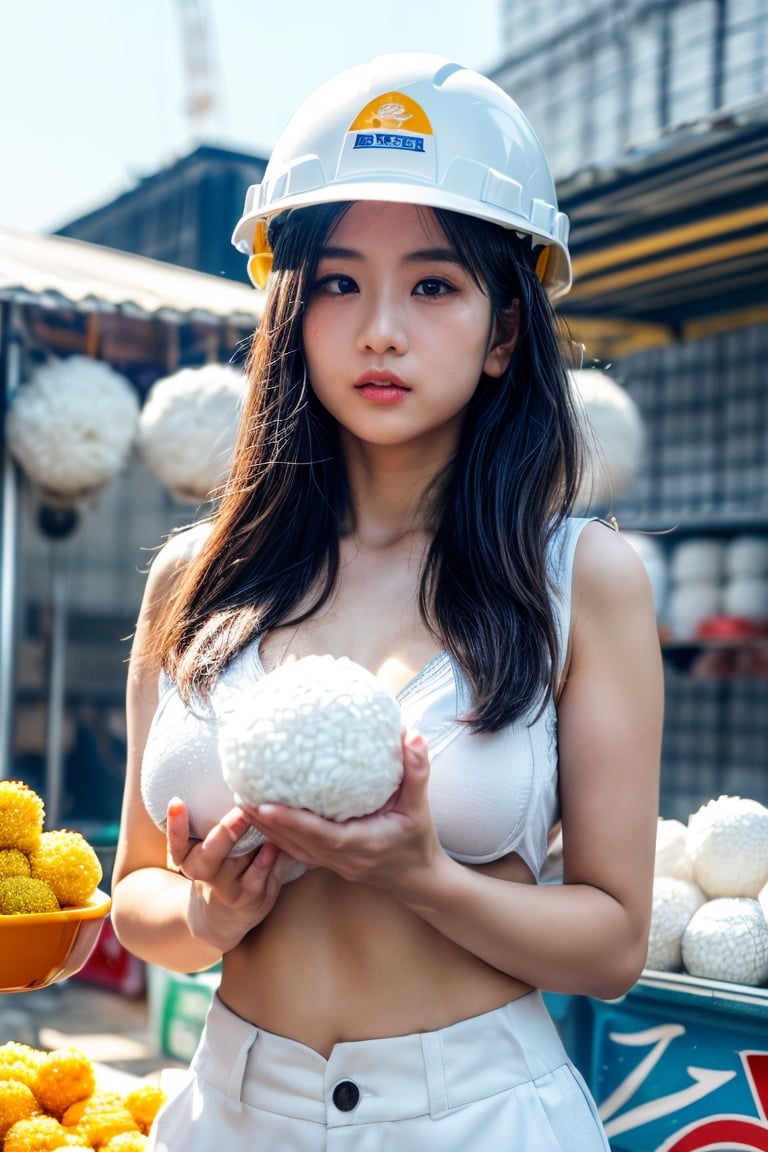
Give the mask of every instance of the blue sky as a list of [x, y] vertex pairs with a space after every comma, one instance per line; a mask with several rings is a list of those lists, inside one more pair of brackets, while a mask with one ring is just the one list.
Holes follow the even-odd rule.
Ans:
[[[116, 197], [140, 179], [190, 151], [199, 142], [185, 109], [185, 59], [180, 0], [0, 0], [0, 103], [2, 155], [0, 186], [0, 225], [31, 231], [48, 231]], [[267, 155], [290, 115], [305, 96], [338, 71], [390, 50], [434, 51], [482, 71], [500, 59], [501, 0], [382, 0], [370, 5], [357, 0], [207, 0], [197, 0], [205, 12], [210, 35], [208, 53], [215, 104], [205, 141]]]

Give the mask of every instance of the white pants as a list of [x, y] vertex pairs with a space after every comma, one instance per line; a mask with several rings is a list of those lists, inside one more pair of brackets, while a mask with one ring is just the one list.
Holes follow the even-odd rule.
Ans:
[[609, 1148], [592, 1099], [568, 1057], [539, 993], [533, 992], [497, 1010], [434, 1032], [337, 1044], [328, 1059], [298, 1042], [268, 1033], [238, 1017], [215, 998], [186, 1083], [159, 1113], [148, 1142], [150, 1152], [206, 1152], [243, 1149], [271, 1152], [543, 1152], [608, 1152]]

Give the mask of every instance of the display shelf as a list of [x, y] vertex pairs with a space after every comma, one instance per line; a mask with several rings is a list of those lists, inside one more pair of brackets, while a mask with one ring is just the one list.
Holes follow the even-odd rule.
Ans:
[[768, 659], [768, 634], [747, 636], [678, 638], [661, 639], [661, 650], [664, 657], [680, 671], [688, 671], [696, 659], [705, 653], [739, 654], [751, 652], [762, 655]]
[[622, 532], [642, 532], [658, 536], [662, 543], [666, 540], [670, 542], [693, 535], [712, 535], [728, 537], [744, 534], [768, 535], [768, 508], [759, 510], [726, 510], [661, 512], [652, 515], [622, 516], [617, 519]]

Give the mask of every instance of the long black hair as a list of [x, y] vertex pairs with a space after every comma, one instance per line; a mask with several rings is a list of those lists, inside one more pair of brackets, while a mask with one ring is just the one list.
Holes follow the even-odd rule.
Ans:
[[[432, 486], [430, 497], [432, 539], [421, 579], [420, 604], [424, 621], [461, 665], [472, 688], [472, 707], [464, 719], [477, 731], [492, 732], [540, 707], [553, 685], [560, 654], [546, 560], [549, 542], [559, 523], [572, 509], [580, 473], [580, 436], [556, 319], [535, 271], [535, 256], [528, 239], [492, 223], [442, 210], [433, 213], [467, 270], [489, 298], [497, 334], [509, 330], [513, 301], [519, 301], [520, 329], [510, 366], [500, 380], [482, 377], [467, 409], [456, 455]], [[221, 497], [208, 539], [181, 577], [157, 638], [157, 652], [184, 695], [208, 691], [225, 664], [252, 638], [276, 626], [305, 619], [330, 598], [339, 572], [339, 542], [349, 516], [349, 487], [336, 423], [315, 397], [307, 379], [302, 342], [303, 306], [313, 288], [320, 249], [349, 204], [334, 204], [285, 212], [269, 229], [274, 258], [270, 290], [248, 362], [249, 388], [228, 483]], [[310, 595], [312, 606], [299, 616], [298, 605]]]

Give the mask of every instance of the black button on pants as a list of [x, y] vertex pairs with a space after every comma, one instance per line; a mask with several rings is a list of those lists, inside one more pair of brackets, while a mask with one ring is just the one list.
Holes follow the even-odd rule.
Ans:
[[342, 1112], [348, 1112], [353, 1110], [359, 1102], [360, 1096], [360, 1091], [357, 1085], [353, 1082], [349, 1080], [343, 1080], [336, 1085], [333, 1091], [332, 1097], [334, 1105]]

